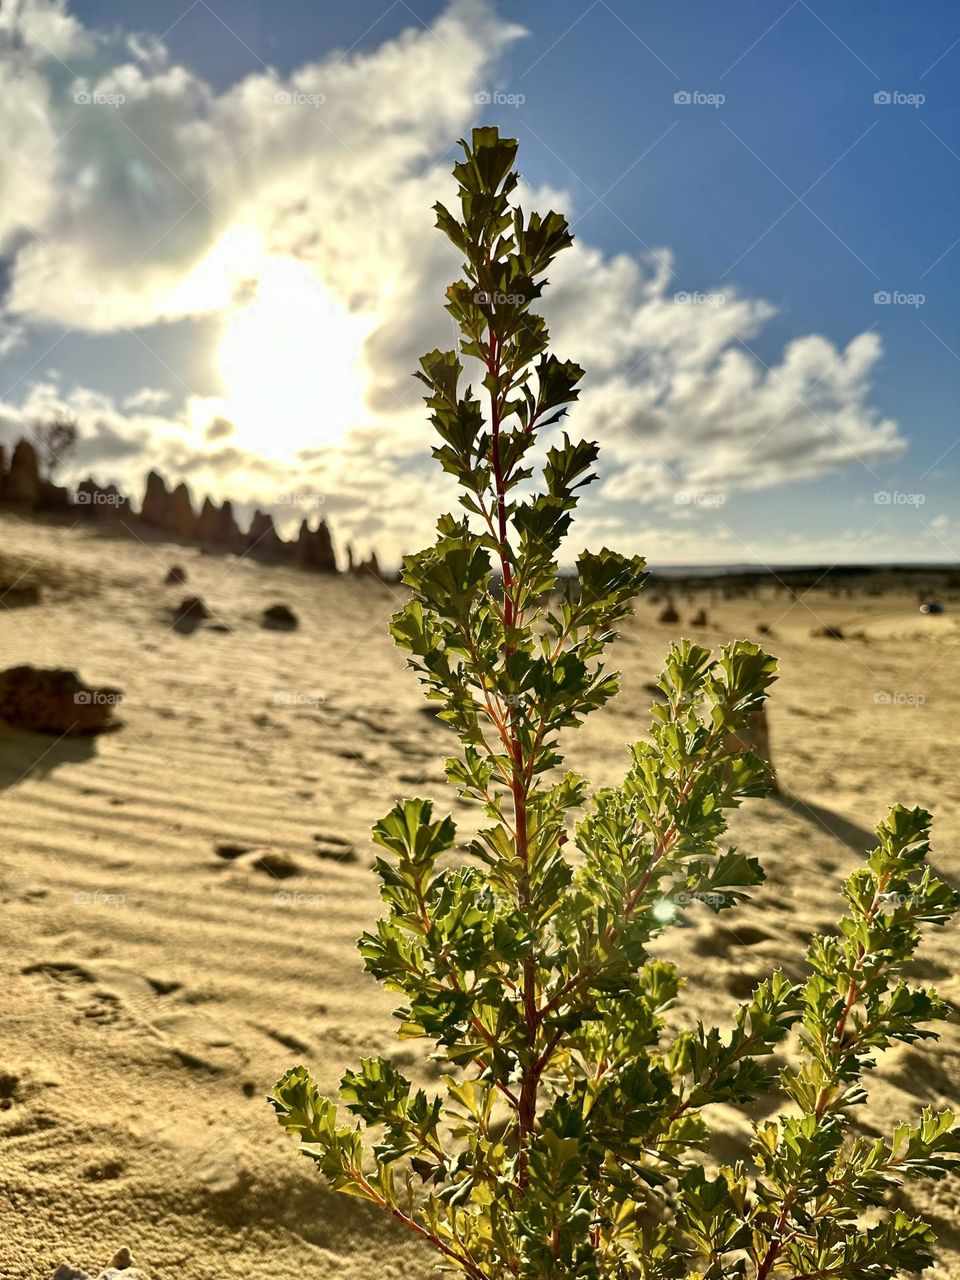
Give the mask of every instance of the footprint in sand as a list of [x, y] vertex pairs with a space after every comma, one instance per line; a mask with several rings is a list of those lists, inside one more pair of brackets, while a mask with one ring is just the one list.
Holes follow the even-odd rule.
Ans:
[[246, 865], [275, 880], [283, 880], [302, 873], [300, 864], [287, 854], [275, 851], [266, 851], [244, 864], [239, 861], [256, 852], [253, 847], [234, 843], [221, 843], [216, 845], [214, 851], [218, 857], [228, 864]]
[[320, 832], [313, 834], [314, 852], [317, 857], [342, 862], [357, 862], [357, 854], [354, 845], [348, 840], [340, 836]]
[[189, 1009], [178, 1009], [155, 1018], [150, 1028], [162, 1041], [182, 1065], [196, 1071], [217, 1074], [238, 1069], [246, 1064], [246, 1056], [235, 1042], [228, 1028], [206, 1014]]
[[135, 1021], [126, 1015], [119, 995], [100, 982], [95, 974], [84, 966], [67, 961], [51, 961], [28, 965], [21, 970], [25, 975], [40, 977], [56, 988], [59, 996], [70, 1005], [77, 1021], [87, 1020], [104, 1026], [135, 1027]]
[[[88, 1022], [111, 1029], [112, 1033], [135, 1032], [158, 1043], [182, 1064], [192, 1069], [216, 1073], [240, 1068], [245, 1062], [244, 1055], [225, 1026], [208, 1015], [189, 1008], [190, 993], [182, 991], [180, 983], [163, 979], [150, 979], [116, 966], [93, 967], [70, 961], [42, 961], [24, 967], [21, 972], [48, 983], [71, 1009], [77, 1023]], [[169, 1004], [172, 994], [182, 1003]]]

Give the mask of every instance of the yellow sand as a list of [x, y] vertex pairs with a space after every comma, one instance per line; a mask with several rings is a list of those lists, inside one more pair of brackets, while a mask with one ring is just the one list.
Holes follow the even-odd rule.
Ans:
[[[379, 911], [366, 831], [400, 794], [431, 794], [469, 829], [476, 819], [441, 779], [446, 730], [423, 713], [422, 696], [385, 630], [400, 593], [372, 582], [333, 579], [0, 518], [0, 549], [25, 556], [34, 577], [62, 573], [43, 606], [0, 615], [0, 667], [23, 662], [74, 667], [87, 681], [122, 687], [124, 730], [99, 739], [61, 742], [0, 730], [0, 1277], [45, 1280], [64, 1257], [94, 1272], [123, 1244], [156, 1280], [423, 1277], [433, 1257], [358, 1202], [328, 1195], [262, 1098], [286, 1066], [305, 1061], [328, 1088], [362, 1055], [387, 1051], [417, 1079], [431, 1079], [432, 1065], [392, 1036], [392, 999], [363, 973], [353, 942]], [[768, 625], [783, 668], [771, 707], [771, 730], [784, 798], [750, 805], [734, 821], [737, 843], [763, 860], [769, 876], [754, 905], [718, 919], [698, 906], [663, 949], [690, 964], [691, 981], [676, 1023], [700, 1016], [723, 1023], [754, 981], [779, 964], [798, 978], [808, 933], [838, 917], [838, 886], [875, 822], [895, 800], [932, 807], [940, 868], [956, 872], [960, 811], [960, 726], [956, 689], [959, 604], [942, 617], [920, 617], [914, 592], [846, 598], [818, 588], [798, 604], [767, 590], [759, 600], [677, 599], [682, 632], [712, 645]], [[568, 742], [570, 761], [598, 784], [615, 780], [625, 761], [624, 745], [645, 730], [650, 682], [675, 629], [657, 625], [655, 604], [641, 604], [614, 653], [625, 680], [620, 698]], [[959, 1099], [960, 1035], [952, 1025], [932, 1052], [900, 1047], [887, 1055], [863, 1120], [867, 1128]], [[942, 1238], [939, 1275], [960, 1277], [960, 1184], [926, 1184], [903, 1200], [928, 1214]], [[960, 1003], [960, 933], [955, 928], [927, 945], [917, 974]], [[231, 633], [173, 634], [167, 610], [185, 594], [199, 593]], [[260, 629], [259, 612], [279, 600], [294, 606], [303, 625], [290, 635]], [[726, 1158], [740, 1151], [744, 1124], [722, 1107], [714, 1113]], [[253, 863], [266, 850], [294, 858], [300, 873], [278, 883]], [[355, 863], [317, 857], [317, 834], [355, 843]], [[867, 636], [842, 643], [810, 636], [825, 623]], [[172, 562], [187, 566], [187, 588], [161, 585]], [[702, 604], [715, 625], [696, 633], [685, 623]], [[216, 855], [218, 843], [250, 848], [232, 861]]]

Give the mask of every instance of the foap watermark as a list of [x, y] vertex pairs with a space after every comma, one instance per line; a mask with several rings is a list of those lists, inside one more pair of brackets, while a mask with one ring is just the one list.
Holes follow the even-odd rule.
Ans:
[[681, 506], [692, 506], [710, 508], [718, 508], [724, 505], [726, 501], [726, 494], [721, 492], [707, 492], [681, 491], [674, 494], [674, 504]]
[[93, 706], [119, 706], [123, 701], [124, 697], [123, 693], [100, 690], [80, 690], [74, 694], [74, 705]]
[[897, 491], [878, 491], [874, 493], [873, 500], [875, 505], [919, 507], [924, 505], [926, 501], [926, 495], [922, 493], [908, 493]]
[[314, 109], [321, 107], [326, 101], [325, 95], [321, 93], [309, 93], [297, 90], [277, 91], [273, 96], [274, 105], [284, 106], [307, 107]]
[[516, 306], [525, 305], [528, 300], [524, 293], [478, 291], [473, 296], [473, 300], [477, 306]]
[[673, 96], [673, 102], [677, 105], [708, 106], [716, 109], [725, 104], [726, 96], [722, 93], [710, 93], [697, 90], [691, 91], [676, 91]]
[[891, 91], [878, 91], [873, 94], [873, 101], [875, 105], [886, 106], [907, 106], [917, 109], [926, 102], [926, 95], [922, 93], [908, 93], [897, 90]]
[[507, 106], [516, 108], [522, 106], [526, 101], [526, 96], [521, 93], [514, 93], [497, 90], [490, 91], [482, 90], [474, 94], [474, 103], [479, 106]]
[[678, 907], [682, 908], [693, 905], [693, 903], [698, 902], [715, 909], [723, 907], [728, 901], [728, 894], [719, 891], [697, 892], [679, 891], [672, 898]]
[[881, 290], [874, 293], [873, 300], [875, 305], [881, 305], [902, 306], [918, 308], [924, 305], [926, 301], [926, 295], [920, 292], [914, 293], [910, 292]]
[[326, 700], [325, 693], [294, 690], [296, 691], [278, 691], [273, 696], [273, 706], [304, 706], [316, 708], [324, 704]]
[[652, 909], [655, 919], [663, 923], [675, 919], [678, 914], [695, 903], [699, 903], [718, 911], [730, 902], [728, 895], [719, 891], [679, 891], [669, 896], [663, 897], [654, 903]]
[[273, 900], [276, 905], [288, 908], [310, 908], [321, 906], [326, 900], [326, 894], [284, 891], [278, 891], [273, 894]]
[[877, 905], [881, 908], [889, 908], [893, 911], [903, 908], [911, 908], [915, 906], [923, 906], [923, 894], [905, 894], [891, 891], [877, 895]]
[[127, 101], [126, 95], [122, 93], [105, 92], [100, 90], [84, 90], [75, 91], [73, 95], [73, 101], [75, 105], [91, 106], [104, 106], [117, 109]]
[[694, 291], [679, 291], [674, 293], [673, 300], [675, 304], [699, 306], [723, 306], [726, 300], [724, 293], [705, 293]]
[[314, 509], [323, 506], [326, 500], [325, 495], [317, 492], [303, 490], [278, 496], [276, 500], [279, 505], [291, 506], [298, 508]]
[[102, 906], [120, 908], [125, 904], [126, 898], [124, 894], [96, 890], [92, 891], [77, 891], [74, 895], [74, 903], [78, 906]]
[[924, 694], [918, 692], [886, 691], [882, 690], [875, 692], [873, 699], [875, 705], [916, 708], [925, 705], [926, 698]]
[[126, 500], [122, 494], [98, 489], [92, 490], [85, 490], [81, 489], [68, 493], [68, 500], [72, 505], [87, 506], [93, 506], [118, 507], [124, 504]]

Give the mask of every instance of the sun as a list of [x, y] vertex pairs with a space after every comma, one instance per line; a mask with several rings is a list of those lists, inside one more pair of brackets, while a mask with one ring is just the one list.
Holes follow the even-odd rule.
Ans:
[[270, 458], [288, 460], [301, 449], [341, 443], [350, 429], [363, 421], [366, 378], [363, 366], [363, 342], [374, 326], [371, 317], [352, 314], [303, 262], [287, 258], [266, 257], [261, 265], [255, 298], [229, 319], [219, 349], [219, 368], [225, 391], [223, 414], [235, 425], [237, 445]]

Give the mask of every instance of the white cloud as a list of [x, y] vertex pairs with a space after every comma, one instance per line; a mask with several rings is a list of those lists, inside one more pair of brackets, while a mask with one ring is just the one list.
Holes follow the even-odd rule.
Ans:
[[0, 315], [0, 359], [12, 352], [22, 345], [25, 339], [26, 330], [24, 324]]
[[132, 410], [156, 408], [168, 402], [171, 398], [171, 392], [158, 388], [144, 387], [134, 394], [126, 398], [123, 402], [123, 409]]

